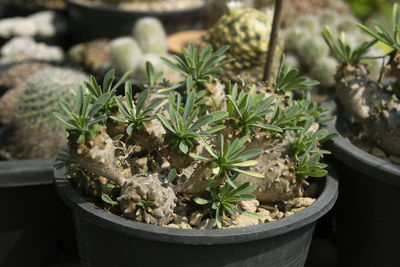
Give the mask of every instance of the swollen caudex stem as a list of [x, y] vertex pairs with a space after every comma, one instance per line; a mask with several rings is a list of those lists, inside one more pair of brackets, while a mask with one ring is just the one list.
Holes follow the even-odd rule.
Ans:
[[94, 139], [84, 143], [70, 141], [69, 143], [71, 156], [83, 167], [89, 170], [97, 175], [105, 177], [113, 181], [119, 185], [124, 185], [125, 179], [130, 176], [130, 172], [126, 172], [125, 177], [117, 165], [117, 160], [115, 156], [115, 148], [112, 139], [108, 136], [104, 130], [101, 131]]
[[[377, 24], [378, 33], [362, 25], [358, 24], [361, 29], [368, 34], [373, 37], [372, 42], [366, 42], [355, 48], [350, 47], [343, 36], [340, 38], [335, 38], [330, 30], [326, 29], [323, 33], [323, 37], [334, 55], [342, 64], [339, 68], [336, 75], [336, 92], [339, 99], [343, 105], [353, 116], [356, 122], [362, 123], [367, 128], [371, 138], [387, 153], [397, 156], [400, 155], [400, 147], [399, 143], [400, 139], [400, 106], [399, 102], [395, 96], [398, 95], [398, 87], [400, 43], [395, 33], [399, 31], [398, 4], [395, 4], [393, 8], [393, 22], [394, 38], [381, 26]], [[369, 48], [377, 42], [378, 40], [392, 47], [393, 49], [390, 62], [392, 75], [397, 78], [397, 82], [392, 84], [381, 84], [372, 80], [365, 66], [359, 63], [363, 56], [367, 54]], [[381, 64], [379, 59], [375, 64]], [[387, 36], [384, 38], [380, 37], [383, 35]]]
[[168, 223], [171, 216], [176, 205], [175, 203], [177, 199], [173, 190], [171, 187], [164, 187], [160, 181], [157, 173], [156, 173], [145, 176], [140, 174], [127, 179], [121, 190], [121, 194], [117, 199], [120, 205], [124, 217], [150, 224], [163, 225]]

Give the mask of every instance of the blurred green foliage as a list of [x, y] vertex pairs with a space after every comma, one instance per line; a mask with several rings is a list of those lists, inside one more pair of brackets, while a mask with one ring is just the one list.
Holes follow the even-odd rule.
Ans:
[[377, 16], [379, 13], [383, 13], [387, 16], [390, 17], [391, 13], [391, 9], [393, 4], [396, 0], [347, 0], [352, 10], [357, 17], [363, 22], [368, 21], [372, 18]]

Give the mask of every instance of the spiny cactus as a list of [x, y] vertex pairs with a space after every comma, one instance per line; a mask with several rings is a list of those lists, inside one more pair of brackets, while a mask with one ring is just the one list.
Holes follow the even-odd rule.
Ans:
[[[328, 26], [335, 33], [345, 32], [350, 34], [346, 34], [346, 39], [352, 46], [356, 46], [368, 40], [368, 36], [355, 26], [357, 19], [348, 13], [344, 15], [332, 10], [326, 10], [316, 15], [299, 16], [294, 25], [284, 30], [285, 48], [298, 58], [301, 64], [300, 68], [308, 71], [307, 75], [314, 79], [321, 81], [321, 86], [331, 88], [334, 84], [334, 77], [330, 76], [339, 64], [327, 47], [319, 33], [323, 30], [324, 25]], [[375, 76], [378, 71], [374, 70]]]
[[159, 55], [165, 55], [167, 52], [166, 33], [160, 21], [157, 18], [147, 17], [138, 20], [135, 24], [133, 31], [133, 37], [138, 43], [144, 53], [151, 53]]
[[110, 47], [110, 59], [111, 65], [115, 68], [117, 75], [121, 75], [127, 71], [131, 70], [135, 71], [139, 64], [142, 57], [142, 53], [141, 49], [138, 44], [133, 38], [129, 37], [122, 37], [115, 39], [111, 42]]
[[330, 57], [322, 57], [321, 59], [316, 61], [312, 67], [310, 72], [313, 78], [314, 77], [320, 81], [322, 86], [329, 87], [333, 86], [335, 83], [334, 77], [336, 72], [337, 66], [337, 62], [334, 58]]
[[312, 65], [316, 63], [319, 59], [328, 55], [328, 48], [325, 44], [323, 39], [321, 37], [315, 38], [316, 37], [311, 37], [303, 42], [301, 46], [300, 50], [302, 54], [302, 58], [305, 63], [309, 65]]
[[152, 224], [161, 225], [168, 224], [170, 216], [171, 216], [176, 205], [175, 203], [177, 199], [174, 192], [171, 187], [164, 187], [160, 181], [157, 173], [145, 175], [138, 174], [126, 180], [125, 184], [122, 188], [120, 197], [117, 198], [124, 216], [131, 219]]
[[8, 140], [10, 153], [15, 157], [20, 158], [47, 158], [54, 157], [66, 144], [66, 139], [65, 126], [56, 120], [50, 113], [60, 110], [58, 103], [59, 99], [70, 103], [73, 99], [72, 90], [86, 80], [86, 76], [80, 72], [68, 69], [58, 68], [47, 68], [29, 77], [17, 97], [17, 101], [13, 111], [12, 125], [14, 129], [14, 133]]
[[[220, 74], [224, 81], [233, 80], [238, 80], [236, 73], [243, 72], [245, 73], [254, 69], [258, 68], [262, 69], [265, 63], [272, 23], [272, 12], [265, 13], [252, 8], [234, 8], [224, 15], [220, 19], [207, 33], [204, 37], [202, 42], [211, 44], [215, 50], [225, 45], [229, 45], [230, 48], [226, 55], [228, 59], [237, 59], [224, 67], [229, 71]], [[283, 40], [279, 35], [278, 42], [274, 56], [275, 69], [276, 69], [283, 49]], [[262, 79], [262, 70], [253, 71], [254, 77], [246, 77], [248, 81], [252, 82]]]
[[34, 60], [61, 62], [64, 58], [63, 50], [59, 47], [55, 46], [49, 46], [42, 44], [37, 43], [30, 37], [15, 37], [9, 41], [1, 47], [0, 54], [1, 56], [0, 63], [6, 63], [15, 61], [30, 60], [28, 59]]

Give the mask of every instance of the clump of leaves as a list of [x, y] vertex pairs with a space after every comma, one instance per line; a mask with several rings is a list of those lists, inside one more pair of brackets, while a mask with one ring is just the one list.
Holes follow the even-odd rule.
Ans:
[[187, 51], [182, 48], [183, 59], [177, 56], [175, 56], [177, 63], [174, 63], [165, 57], [161, 57], [161, 60], [172, 69], [180, 73], [186, 77], [186, 81], [179, 82], [174, 86], [170, 88], [162, 90], [164, 92], [167, 90], [175, 89], [182, 86], [186, 85], [187, 90], [193, 89], [197, 91], [203, 87], [207, 83], [211, 83], [214, 75], [222, 71], [223, 71], [222, 66], [233, 61], [233, 59], [223, 60], [227, 57], [223, 54], [228, 50], [229, 46], [223, 46], [213, 53], [212, 46], [208, 45], [201, 50], [200, 55], [195, 46], [190, 42]]
[[163, 100], [162, 98], [156, 98], [144, 109], [144, 105], [150, 93], [148, 89], [144, 90], [139, 96], [136, 106], [134, 103], [132, 93], [132, 85], [128, 80], [125, 84], [125, 92], [126, 106], [120, 98], [116, 97], [115, 96], [115, 100], [121, 113], [118, 117], [114, 116], [109, 116], [114, 120], [125, 123], [129, 123], [126, 129], [127, 134], [130, 135], [134, 132], [140, 132], [143, 128], [146, 122], [156, 118], [156, 116], [152, 116], [150, 115], [154, 110]]
[[146, 61], [146, 78], [149, 89], [153, 89], [154, 88], [156, 84], [160, 82], [163, 76], [163, 72], [160, 72], [156, 73], [154, 67], [150, 61]]
[[[310, 116], [305, 122], [303, 127], [295, 132], [286, 132], [285, 134], [289, 142], [289, 150], [287, 151], [296, 161], [294, 165], [294, 171], [298, 177], [303, 177], [307, 176], [314, 177], [324, 177], [327, 173], [325, 169], [328, 165], [318, 162], [322, 154], [330, 154], [330, 152], [326, 150], [321, 150], [317, 148], [317, 145], [337, 136], [337, 134], [330, 134], [326, 129], [312, 132], [311, 127], [315, 121], [314, 117]], [[286, 151], [283, 147], [281, 151]]]
[[265, 96], [265, 93], [260, 94], [256, 94], [256, 88], [255, 84], [246, 94], [243, 89], [238, 94], [238, 87], [235, 83], [231, 90], [230, 83], [228, 87], [230, 92], [227, 96], [229, 101], [227, 106], [229, 115], [229, 117], [235, 120], [236, 128], [241, 132], [245, 134], [252, 132], [254, 127], [264, 129], [269, 131], [282, 132], [281, 128], [275, 125], [263, 124], [259, 124], [256, 122], [265, 121], [264, 116], [273, 112], [273, 110], [271, 107], [272, 102], [276, 99], [276, 95], [272, 95], [268, 97]]
[[348, 63], [353, 65], [358, 63], [361, 59], [368, 51], [368, 49], [376, 43], [376, 40], [368, 42], [364, 42], [356, 47], [352, 49], [349, 44], [346, 42], [346, 38], [344, 32], [341, 33], [340, 37], [336, 38], [333, 33], [327, 25], [321, 33], [330, 50], [334, 56], [339, 62], [344, 63]]
[[221, 217], [226, 217], [227, 212], [232, 215], [242, 214], [258, 218], [258, 214], [243, 211], [237, 208], [235, 204], [241, 201], [246, 201], [256, 199], [256, 195], [252, 194], [257, 187], [257, 185], [250, 185], [247, 181], [246, 183], [242, 181], [236, 179], [238, 174], [236, 174], [230, 178], [228, 176], [224, 185], [215, 189], [211, 189], [208, 185], [206, 189], [210, 194], [210, 198], [208, 199], [197, 197], [194, 200], [197, 204], [202, 205], [210, 205], [211, 212], [215, 217], [217, 226], [221, 229]]
[[285, 56], [283, 53], [275, 82], [271, 85], [275, 92], [279, 94], [284, 94], [285, 92], [292, 91], [296, 89], [306, 88], [318, 85], [320, 84], [318, 81], [309, 79], [304, 77], [298, 77], [299, 71], [291, 66], [285, 64]]
[[113, 106], [115, 105], [115, 94], [119, 86], [125, 81], [132, 71], [127, 71], [118, 81], [113, 87], [113, 83], [115, 79], [114, 74], [114, 70], [109, 70], [105, 76], [102, 86], [99, 85], [92, 74], [90, 78], [90, 82], [84, 82], [85, 85], [91, 97], [91, 102], [95, 102], [99, 98], [106, 98], [106, 101], [104, 105], [100, 110], [100, 114], [104, 114], [109, 115]]
[[84, 94], [81, 86], [76, 93], [75, 101], [77, 110], [74, 112], [70, 105], [64, 101], [60, 101], [60, 105], [64, 111], [68, 116], [68, 118], [57, 112], [53, 112], [53, 115], [60, 121], [68, 127], [67, 130], [69, 134], [71, 141], [83, 143], [90, 139], [94, 139], [99, 133], [98, 124], [103, 123], [107, 118], [105, 114], [98, 115], [99, 111], [102, 109], [109, 99], [109, 94], [103, 94], [99, 96], [93, 104], [90, 103], [92, 96], [88, 94]]
[[206, 150], [210, 154], [211, 158], [206, 158], [194, 153], [190, 153], [190, 156], [197, 160], [200, 160], [212, 163], [212, 169], [215, 176], [219, 176], [224, 175], [226, 178], [230, 172], [238, 173], [242, 173], [251, 176], [260, 178], [264, 178], [263, 174], [242, 169], [240, 168], [254, 166], [257, 164], [257, 160], [248, 160], [255, 157], [261, 154], [262, 151], [259, 149], [254, 149], [245, 151], [245, 144], [248, 140], [248, 136], [245, 136], [239, 139], [235, 139], [232, 143], [228, 140], [224, 141], [223, 135], [220, 135], [220, 142], [221, 144], [219, 152], [215, 151], [211, 146], [204, 141], [204, 139], [201, 140]]
[[218, 125], [206, 130], [201, 129], [210, 123], [220, 121], [226, 117], [227, 113], [224, 111], [216, 111], [198, 118], [196, 117], [199, 113], [199, 108], [194, 108], [195, 104], [195, 95], [193, 91], [189, 93], [189, 94], [183, 110], [183, 114], [180, 113], [182, 102], [180, 94], [178, 94], [176, 102], [173, 94], [170, 94], [168, 99], [169, 103], [169, 110], [170, 122], [161, 114], [157, 114], [157, 117], [167, 130], [167, 137], [171, 142], [170, 147], [175, 150], [180, 151], [185, 154], [186, 154], [195, 146], [197, 138], [208, 136], [224, 128], [224, 125]]
[[374, 21], [374, 24], [376, 31], [374, 31], [371, 29], [361, 24], [357, 24], [362, 30], [374, 38], [376, 40], [373, 42], [380, 41], [387, 45], [391, 47], [395, 50], [400, 51], [400, 39], [399, 35], [400, 29], [399, 10], [399, 6], [398, 3], [393, 4], [392, 19], [393, 36], [391, 36], [379, 22]]

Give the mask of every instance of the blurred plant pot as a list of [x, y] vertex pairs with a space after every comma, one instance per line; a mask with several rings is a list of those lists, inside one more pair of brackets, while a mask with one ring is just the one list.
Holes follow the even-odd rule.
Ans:
[[[55, 186], [62, 200], [72, 210], [82, 266], [126, 266], [134, 264], [141, 266], [261, 266], [304, 266], [309, 246], [316, 221], [332, 207], [337, 197], [338, 191], [337, 181], [330, 175], [325, 178], [318, 180], [320, 184], [320, 195], [316, 202], [301, 212], [280, 220], [255, 226], [232, 229], [188, 230], [156, 226], [122, 218], [95, 206], [81, 197], [70, 185], [64, 174], [68, 169], [66, 162], [56, 161], [54, 168]], [[59, 154], [64, 157], [69, 152], [63, 151]]]
[[[2, 219], [0, 223], [0, 266], [47, 266], [59, 262], [60, 258], [67, 260], [78, 260], [78, 253], [74, 238], [71, 213], [59, 199], [52, 183], [54, 159], [13, 159], [0, 151], [0, 207]], [[9, 127], [0, 125], [0, 148], [8, 132]]]
[[195, 45], [199, 42], [200, 38], [207, 32], [204, 30], [192, 30], [188, 31], [182, 31], [174, 33], [168, 36], [167, 41], [167, 45], [168, 51], [174, 54], [181, 55], [181, 49], [183, 48], [187, 49], [188, 44], [191, 42], [195, 44]]
[[126, 10], [105, 6], [91, 6], [82, 4], [74, 0], [66, 0], [67, 4], [67, 11], [69, 15], [73, 37], [75, 42], [83, 42], [103, 37], [112, 38], [131, 34], [133, 26], [137, 20], [143, 17], [157, 17], [163, 24], [167, 33], [171, 33], [183, 30], [192, 29], [201, 29], [206, 11], [206, 5], [199, 7], [180, 11], [156, 12], [134, 11]]
[[35, 159], [31, 160], [12, 160], [0, 161], [0, 207], [2, 220], [0, 220], [0, 266], [48, 266], [57, 262], [62, 258], [66, 260], [76, 260], [78, 255], [73, 232], [71, 212], [63, 205], [56, 193], [52, 184], [52, 174], [54, 159]]
[[[398, 266], [398, 256], [400, 252], [400, 211], [398, 206], [400, 202], [400, 166], [386, 161], [367, 153], [340, 136], [324, 144], [333, 154], [332, 161], [338, 171], [340, 179], [339, 189], [340, 193], [336, 207], [339, 266]], [[339, 132], [344, 123], [343, 108], [331, 99], [324, 102], [321, 106], [332, 109], [329, 116], [336, 115], [338, 119], [325, 124], [329, 132]]]

